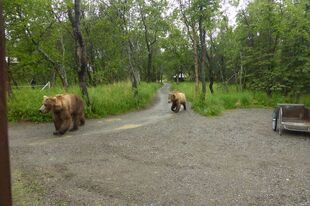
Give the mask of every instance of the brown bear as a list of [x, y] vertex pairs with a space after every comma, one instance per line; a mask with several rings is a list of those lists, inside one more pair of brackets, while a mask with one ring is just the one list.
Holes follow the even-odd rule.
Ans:
[[73, 126], [70, 131], [77, 130], [79, 126], [85, 124], [84, 109], [84, 105], [82, 99], [76, 95], [72, 94], [59, 94], [52, 97], [43, 96], [43, 103], [39, 110], [42, 113], [47, 113], [51, 111], [53, 115], [53, 119], [56, 131], [52, 134], [57, 135], [61, 135], [65, 133], [70, 127], [73, 120]]
[[184, 93], [178, 92], [173, 92], [168, 95], [168, 103], [172, 103], [171, 110], [176, 113], [179, 112], [179, 111], [181, 107], [182, 104], [185, 111], [186, 109], [186, 98]]

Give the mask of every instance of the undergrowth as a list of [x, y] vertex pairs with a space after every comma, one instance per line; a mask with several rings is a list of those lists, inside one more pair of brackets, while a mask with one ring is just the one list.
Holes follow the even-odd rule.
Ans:
[[[267, 107], [273, 107], [277, 105], [277, 103], [302, 103], [306, 105], [306, 106], [310, 106], [310, 95], [306, 95], [301, 97], [298, 101], [292, 98], [283, 96], [278, 94], [275, 94], [270, 97], [263, 92], [245, 91], [238, 91], [236, 87], [232, 85], [228, 87], [228, 91], [226, 91], [222, 85], [218, 84], [214, 84], [214, 94], [211, 94], [208, 89], [206, 96], [205, 101], [200, 101], [200, 93], [195, 96], [195, 92], [194, 83], [190, 82], [183, 82], [178, 84], [172, 84], [172, 90], [176, 90], [181, 91], [185, 93], [187, 98], [192, 104], [193, 110], [203, 115], [210, 116], [215, 116], [221, 114], [225, 110], [238, 108]], [[201, 88], [198, 90], [201, 91]]]
[[[150, 104], [157, 90], [160, 86], [160, 84], [154, 83], [147, 83], [141, 82], [138, 89], [138, 96], [134, 98], [130, 82], [121, 82], [108, 85], [102, 85], [88, 89], [91, 105], [85, 107], [85, 114], [87, 118], [97, 118], [123, 113], [137, 109], [143, 108]], [[13, 90], [13, 96], [8, 99], [8, 121], [25, 121], [42, 122], [51, 121], [51, 114], [46, 115], [40, 114], [38, 110], [42, 103], [43, 97], [44, 95], [51, 96], [62, 93], [72, 93], [81, 96], [80, 90], [78, 86], [68, 87], [68, 91], [66, 92], [60, 87], [54, 87], [41, 91], [40, 89], [22, 88]]]

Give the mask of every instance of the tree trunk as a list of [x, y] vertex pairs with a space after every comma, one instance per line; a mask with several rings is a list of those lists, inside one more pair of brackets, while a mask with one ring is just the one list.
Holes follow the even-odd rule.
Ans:
[[213, 86], [214, 80], [214, 78], [212, 74], [211, 73], [210, 80], [209, 87], [211, 94], [214, 94]]
[[208, 60], [209, 64], [209, 87], [211, 94], [214, 94], [213, 86], [214, 80], [214, 70], [216, 59], [214, 57], [214, 53], [216, 53], [216, 50], [212, 35], [213, 34], [209, 33], [210, 42], [211, 42], [210, 54], [209, 55], [206, 51], [206, 56]]
[[12, 77], [11, 79], [10, 65], [11, 61], [9, 56], [8, 58], [8, 62], [5, 64], [7, 68], [6, 70], [7, 72], [7, 88], [8, 96], [11, 97], [13, 96], [13, 93], [11, 85], [11, 81]]
[[159, 76], [160, 80], [160, 83], [164, 83], [162, 81], [164, 66], [162, 65], [161, 64], [160, 71], [160, 78]]
[[200, 51], [201, 76], [202, 88], [201, 101], [203, 102], [205, 101], [206, 93], [206, 82], [205, 78], [206, 62], [206, 45], [205, 38], [206, 32], [202, 22], [203, 20], [202, 15], [203, 9], [201, 4], [199, 7], [200, 11], [199, 24], [199, 33], [200, 39], [201, 53]]
[[176, 83], [179, 84], [179, 67], [176, 72]]
[[[133, 54], [134, 48], [130, 38], [128, 34], [129, 33], [128, 28], [128, 26], [125, 13], [126, 13], [126, 7], [122, 8], [124, 9], [122, 14], [123, 26], [122, 31], [123, 29], [124, 36], [127, 36], [128, 39], [126, 40], [127, 48], [127, 53], [129, 64], [129, 73], [131, 78], [132, 88], [134, 96], [135, 97], [139, 96], [138, 95], [138, 85], [140, 82], [140, 76], [139, 71], [135, 69], [134, 64]], [[125, 1], [125, 4], [129, 2]]]
[[[42, 55], [44, 59], [52, 65], [54, 69], [54, 72], [56, 72], [61, 80], [62, 84], [65, 89], [68, 87], [68, 82], [67, 84], [66, 76], [63, 75], [66, 75], [64, 68], [64, 66], [53, 59], [42, 49], [39, 46], [38, 42], [37, 42], [30, 36], [33, 43], [33, 44], [37, 46], [37, 51]], [[30, 33], [29, 31], [28, 33]]]
[[95, 86], [94, 80], [93, 80], [91, 72], [89, 68], [87, 70], [87, 74], [90, 85]]
[[56, 82], [56, 80], [55, 82], [56, 77], [55, 73], [57, 73], [58, 77], [59, 76], [64, 89], [67, 90], [68, 86], [66, 75], [66, 72], [65, 72], [63, 67], [61, 66], [60, 65], [60, 69], [55, 69], [53, 73], [53, 80], [51, 81], [54, 81], [53, 84]]
[[140, 10], [141, 19], [143, 24], [144, 30], [144, 36], [147, 48], [148, 53], [148, 57], [147, 74], [147, 82], [149, 82], [153, 80], [151, 72], [152, 68], [152, 63], [153, 53], [152, 49], [154, 44], [155, 44], [157, 40], [156, 32], [155, 30], [155, 35], [152, 41], [149, 36], [149, 29], [146, 23], [145, 14], [142, 8], [142, 6], [143, 5], [139, 4]]
[[[67, 80], [64, 80], [63, 72], [58, 70], [61, 70], [61, 67], [65, 68], [64, 67], [64, 66], [60, 64], [60, 63], [53, 59], [41, 48], [40, 49], [39, 41], [37, 41], [33, 38], [32, 34], [27, 26], [24, 26], [25, 32], [26, 34], [30, 39], [33, 44], [34, 45], [35, 45], [38, 52], [42, 55], [45, 60], [51, 64], [52, 64], [53, 68], [54, 68], [56, 73], [60, 75], [59, 76], [64, 84], [63, 85], [64, 88], [67, 88], [68, 84], [67, 85]], [[21, 19], [23, 19], [23, 16], [20, 9], [18, 9], [18, 14]], [[48, 27], [45, 30], [49, 29], [52, 24], [51, 22]]]
[[[88, 65], [87, 73], [89, 81], [92, 86], [96, 86], [95, 73], [95, 68], [94, 64], [95, 60], [94, 47], [93, 43], [90, 39], [90, 29], [87, 25], [85, 30], [87, 37], [89, 40], [89, 51], [88, 49], [89, 57], [88, 61], [89, 67]], [[91, 74], [92, 72], [93, 74], [93, 75]]]
[[242, 54], [240, 51], [240, 67], [239, 82], [240, 90], [242, 93], [242, 81], [243, 71], [242, 58]]
[[8, 72], [8, 76], [9, 86], [12, 87], [12, 82], [13, 84], [17, 89], [18, 87], [18, 85], [14, 78], [10, 69], [11, 67], [11, 61], [9, 56], [8, 58], [8, 64], [7, 62], [8, 66], [7, 71]]
[[51, 75], [50, 84], [52, 87], [54, 86], [56, 81], [56, 77], [55, 70], [53, 70]]
[[66, 91], [68, 87], [68, 84], [67, 77], [65, 69], [63, 65], [60, 65], [59, 71], [58, 69], [55, 70], [60, 72], [58, 74], [59, 78], [60, 77], [62, 84], [63, 87]]
[[151, 72], [152, 64], [152, 52], [150, 51], [148, 51], [148, 57], [147, 72], [147, 82], [151, 82], [152, 78]]
[[213, 65], [214, 67], [213, 63], [213, 59], [210, 58], [213, 58], [213, 54], [211, 53], [209, 57], [209, 87], [211, 94], [214, 94], [213, 85], [214, 81], [213, 70]]
[[228, 92], [228, 88], [226, 78], [226, 72], [225, 65], [224, 56], [221, 56], [221, 62], [219, 66], [219, 71], [221, 76], [222, 82], [224, 86], [225, 92]]
[[82, 0], [75, 0], [74, 7], [74, 18], [72, 14], [72, 9], [69, 8], [68, 13], [69, 18], [72, 26], [76, 47], [76, 51], [77, 71], [78, 76], [79, 84], [82, 94], [86, 101], [87, 105], [90, 105], [90, 102], [87, 87], [86, 81], [87, 71], [87, 60], [86, 49], [83, 37], [80, 28], [80, 16], [81, 18], [80, 1]]
[[129, 72], [131, 76], [132, 89], [133, 91], [134, 97], [137, 97], [138, 93], [138, 84], [139, 82], [138, 77], [138, 73], [134, 68], [132, 60], [132, 51], [131, 42], [132, 41], [128, 40], [128, 48], [127, 46], [128, 51], [127, 51], [129, 63]]
[[68, 84], [63, 75], [63, 71], [61, 71], [61, 68], [63, 68], [63, 65], [60, 64], [54, 60], [50, 58], [50, 56], [44, 51], [40, 48], [39, 47], [37, 48], [38, 50], [42, 55], [45, 59], [47, 61], [52, 64], [52, 65], [54, 69], [54, 73], [56, 72], [61, 80], [62, 84], [65, 89], [68, 87]]
[[199, 92], [199, 56], [198, 52], [197, 37], [195, 29], [193, 29], [193, 44], [194, 52], [194, 56], [195, 62], [194, 60], [195, 74], [195, 96], [197, 96]]
[[65, 90], [67, 90], [68, 84], [66, 71], [64, 66], [65, 64], [65, 47], [63, 39], [63, 34], [61, 34], [60, 45], [61, 43], [62, 59], [62, 63], [63, 64], [59, 65], [59, 76], [62, 82], [63, 88], [64, 86]]
[[7, 76], [5, 58], [5, 33], [3, 13], [3, 5], [4, 1], [0, 1], [0, 115], [1, 113], [0, 122], [0, 163], [1, 167], [0, 172], [0, 205], [12, 205], [11, 179], [10, 164], [9, 145], [8, 134], [7, 107], [6, 88]]
[[179, 0], [180, 9], [183, 17], [183, 20], [187, 29], [187, 31], [188, 35], [192, 42], [192, 47], [194, 51], [194, 58], [195, 84], [195, 97], [197, 97], [199, 90], [199, 63], [198, 44], [198, 37], [196, 31], [195, 24], [197, 23], [191, 22], [191, 24], [188, 20], [184, 11], [184, 6], [181, 0]]
[[81, 89], [82, 94], [86, 99], [87, 105], [91, 104], [90, 103], [88, 93], [86, 81], [86, 76], [84, 71], [78, 71], [78, 75], [79, 85]]
[[90, 44], [90, 64], [92, 69], [93, 77], [91, 80], [92, 85], [95, 86], [96, 86], [96, 78], [95, 71], [96, 73], [95, 60], [94, 47], [92, 41]]

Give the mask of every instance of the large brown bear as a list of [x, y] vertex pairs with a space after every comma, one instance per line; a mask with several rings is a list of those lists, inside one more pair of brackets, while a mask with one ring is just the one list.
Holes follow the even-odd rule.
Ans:
[[184, 93], [178, 92], [173, 92], [168, 95], [168, 103], [172, 103], [171, 110], [176, 113], [179, 112], [179, 111], [181, 107], [182, 104], [185, 111], [186, 109], [186, 98]]
[[52, 97], [43, 96], [43, 103], [39, 110], [42, 113], [47, 113], [51, 111], [53, 115], [53, 118], [56, 131], [52, 134], [57, 135], [61, 135], [65, 133], [70, 127], [73, 120], [73, 126], [70, 131], [77, 130], [79, 126], [85, 124], [84, 109], [84, 105], [82, 99], [76, 95], [72, 94], [59, 94]]

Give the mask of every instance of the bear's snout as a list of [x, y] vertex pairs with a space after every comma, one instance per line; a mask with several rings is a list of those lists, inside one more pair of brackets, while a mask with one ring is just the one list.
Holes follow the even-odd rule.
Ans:
[[43, 104], [39, 109], [40, 114], [41, 113], [45, 113], [46, 111], [46, 109]]

